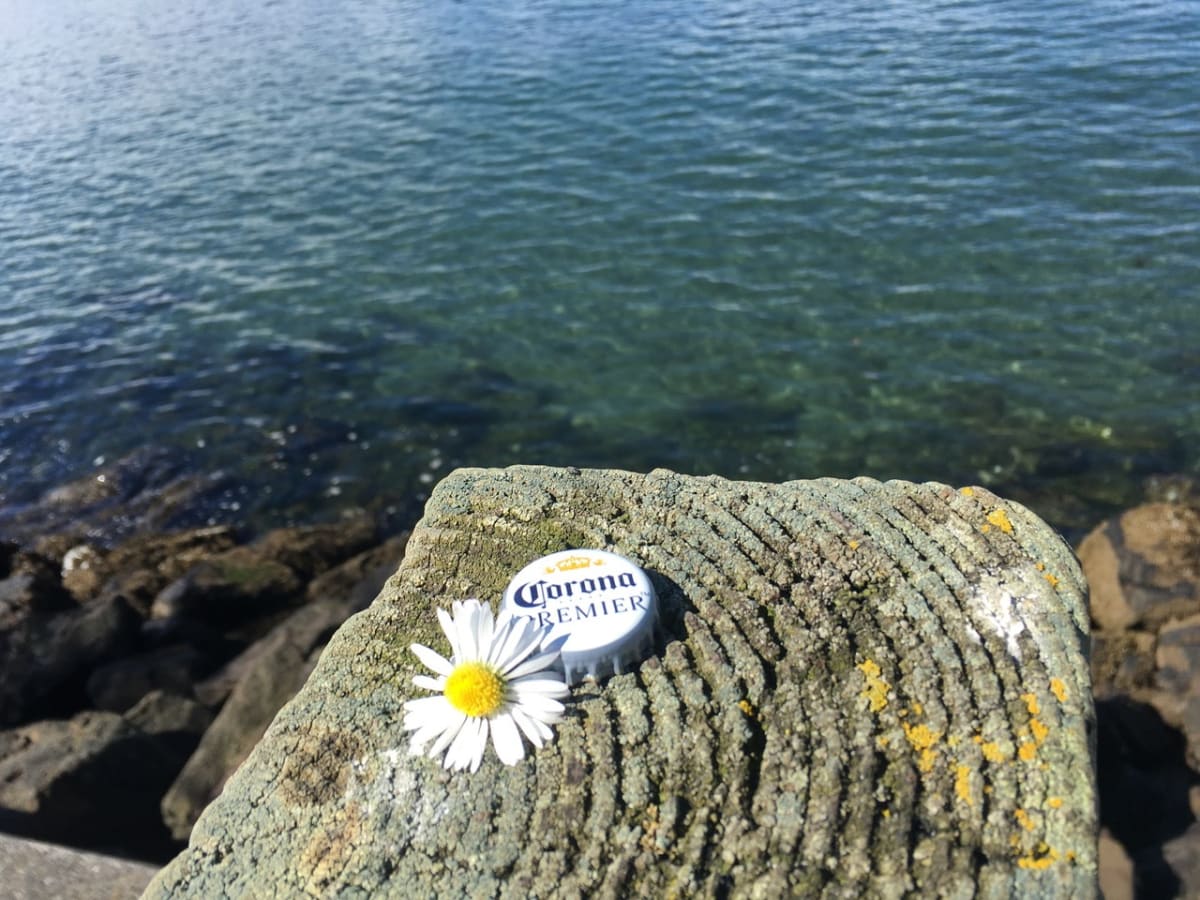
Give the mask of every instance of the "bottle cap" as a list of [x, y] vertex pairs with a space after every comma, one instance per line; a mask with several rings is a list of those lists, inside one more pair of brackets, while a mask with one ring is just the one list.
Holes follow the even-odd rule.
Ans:
[[548, 641], [563, 639], [561, 656], [568, 683], [575, 683], [587, 676], [597, 679], [626, 671], [652, 651], [657, 613], [657, 598], [649, 578], [642, 569], [618, 555], [606, 551], [574, 549], [554, 553], [531, 562], [512, 579], [504, 593], [500, 609], [532, 619], [541, 627], [549, 628]]

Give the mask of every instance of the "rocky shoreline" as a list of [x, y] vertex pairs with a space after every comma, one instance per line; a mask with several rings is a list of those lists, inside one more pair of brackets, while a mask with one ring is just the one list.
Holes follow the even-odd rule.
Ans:
[[[181, 849], [198, 815], [258, 740], [275, 714], [302, 685], [329, 637], [347, 617], [368, 605], [402, 560], [406, 538], [401, 515], [347, 509], [333, 522], [276, 529], [250, 539], [224, 524], [177, 525], [213, 479], [154, 477], [154, 454], [121, 461], [87, 479], [62, 487], [31, 506], [0, 513], [0, 831], [160, 863]], [[1185, 478], [1148, 484], [1148, 502], [1100, 524], [1076, 546], [1090, 585], [1093, 627], [1092, 671], [1097, 702], [1102, 881], [1107, 898], [1200, 894], [1200, 512], [1200, 495]]]
[[0, 517], [0, 832], [161, 863], [181, 849], [199, 813], [252, 748], [280, 707], [300, 688], [329, 637], [347, 617], [368, 605], [401, 561], [407, 536], [388, 515], [345, 509], [334, 522], [276, 529], [249, 540], [228, 525], [170, 528], [209, 479], [166, 480], [154, 476], [154, 454], [121, 461], [89, 478], [58, 488], [36, 503]]

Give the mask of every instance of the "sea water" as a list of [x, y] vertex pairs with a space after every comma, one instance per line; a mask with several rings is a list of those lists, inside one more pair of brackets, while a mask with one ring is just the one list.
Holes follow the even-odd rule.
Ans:
[[673, 0], [299, 0], [148, 3], [143, 0], [0, 0], [0, 504], [25, 504], [53, 485], [148, 445], [164, 447], [193, 469], [227, 473], [226, 514], [258, 522], [309, 519], [338, 506], [420, 495], [453, 466], [524, 463], [671, 469], [761, 480], [862, 475], [984, 484], [1028, 501], [1054, 521], [1079, 526], [1138, 496], [1142, 477], [1200, 467], [1200, 13], [1187, 2]]

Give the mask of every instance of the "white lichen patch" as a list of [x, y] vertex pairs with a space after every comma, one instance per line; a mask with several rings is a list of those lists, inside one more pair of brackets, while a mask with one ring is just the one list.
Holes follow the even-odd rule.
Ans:
[[1019, 637], [1028, 630], [1021, 613], [1021, 600], [1014, 596], [1006, 585], [993, 578], [986, 576], [980, 580], [980, 589], [974, 609], [978, 621], [985, 626], [998, 638], [1003, 641], [1009, 654], [1019, 663], [1022, 659], [1022, 654]]

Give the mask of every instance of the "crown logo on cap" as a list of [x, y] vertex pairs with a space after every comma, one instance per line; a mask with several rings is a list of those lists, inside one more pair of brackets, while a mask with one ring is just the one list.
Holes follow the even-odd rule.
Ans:
[[547, 573], [562, 572], [585, 568], [592, 566], [600, 566], [604, 564], [604, 561], [600, 559], [593, 559], [583, 556], [571, 556], [559, 562], [554, 566], [548, 566], [544, 568]]

